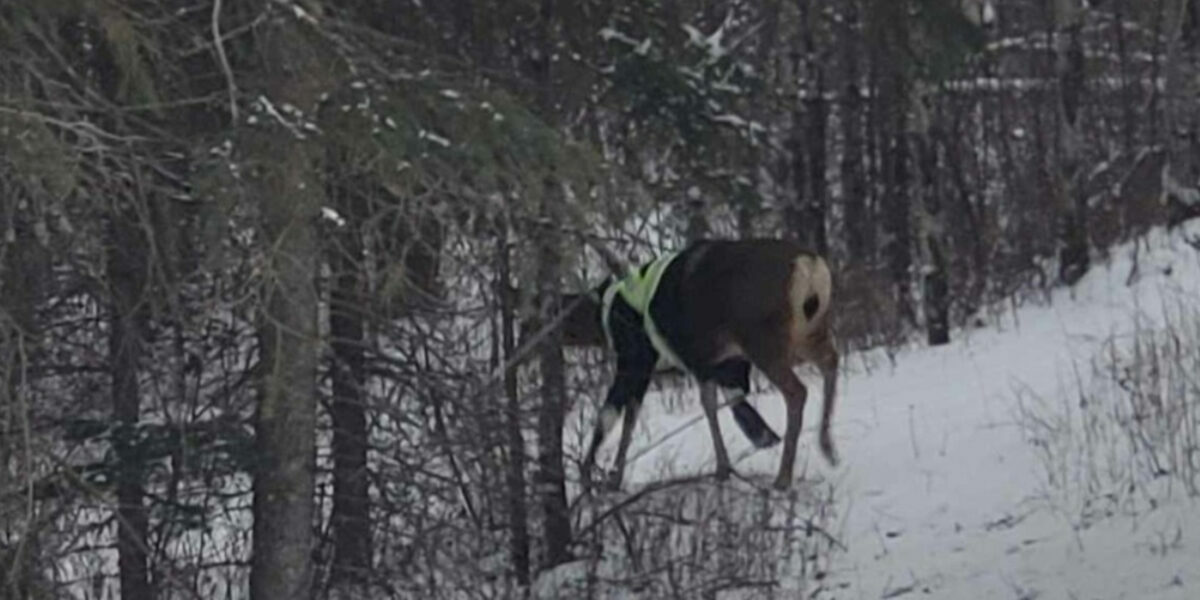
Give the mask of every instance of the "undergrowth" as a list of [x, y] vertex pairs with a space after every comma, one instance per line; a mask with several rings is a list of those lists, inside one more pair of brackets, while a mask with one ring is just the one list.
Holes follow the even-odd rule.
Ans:
[[1200, 495], [1200, 310], [1192, 300], [1179, 297], [1163, 301], [1160, 322], [1135, 317], [1133, 332], [1109, 336], [1098, 353], [1085, 363], [1074, 365], [1072, 393], [1062, 393], [1053, 400], [1020, 391], [1019, 421], [1043, 465], [1047, 494], [1083, 526], [1116, 513], [1137, 514], [1181, 494], [1194, 498]]

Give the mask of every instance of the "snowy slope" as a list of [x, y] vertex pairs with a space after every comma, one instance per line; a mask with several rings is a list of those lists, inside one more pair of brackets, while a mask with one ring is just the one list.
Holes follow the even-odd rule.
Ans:
[[[844, 462], [832, 470], [817, 457], [813, 427], [819, 418], [818, 386], [812, 389], [796, 472], [826, 478], [836, 490], [840, 520], [833, 529], [848, 548], [835, 556], [818, 598], [932, 597], [937, 598], [1200, 598], [1200, 503], [1176, 492], [1152, 510], [1130, 510], [1085, 523], [1063, 494], [1047, 486], [1046, 468], [1022, 427], [1020, 407], [1035, 398], [1052, 405], [1075, 401], [1090, 372], [1085, 365], [1105, 349], [1104, 341], [1163, 323], [1163, 307], [1200, 304], [1200, 253], [1182, 241], [1186, 232], [1155, 233], [1143, 241], [1136, 280], [1126, 285], [1133, 263], [1131, 245], [1114, 251], [1110, 263], [1099, 265], [1071, 290], [1056, 290], [1051, 302], [1007, 313], [992, 327], [955, 333], [955, 343], [939, 348], [914, 347], [897, 355], [894, 366], [880, 355], [847, 356], [835, 436]], [[634, 442], [627, 488], [667, 476], [712, 470], [712, 446], [694, 399], [680, 413], [667, 412], [650, 396]], [[753, 398], [765, 418], [781, 432], [784, 415], [782, 402], [770, 387]], [[777, 467], [779, 450], [753, 453], [736, 466], [741, 472], [768, 475]], [[749, 449], [725, 410], [721, 421], [732, 457], [746, 456]], [[601, 460], [610, 460], [618, 431], [612, 432]], [[801, 371], [806, 381], [816, 383], [810, 372]]]

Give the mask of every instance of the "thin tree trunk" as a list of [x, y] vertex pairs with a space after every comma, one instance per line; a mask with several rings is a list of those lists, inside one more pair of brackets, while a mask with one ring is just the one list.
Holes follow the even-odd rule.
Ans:
[[[254, 547], [251, 576], [251, 596], [256, 599], [291, 598], [307, 594], [312, 582], [311, 556], [313, 511], [317, 348], [317, 298], [313, 280], [318, 243], [312, 223], [317, 217], [316, 192], [300, 191], [295, 183], [308, 180], [310, 150], [294, 143], [286, 154], [265, 159], [283, 161], [261, 183], [264, 213], [265, 243], [271, 250], [264, 315], [260, 327], [262, 381], [256, 424], [257, 466], [254, 485]], [[317, 188], [311, 181], [308, 189]]]
[[[143, 349], [144, 309], [148, 249], [145, 238], [140, 234], [138, 212], [129, 204], [138, 200], [128, 196], [128, 189], [113, 189], [114, 204], [109, 215], [106, 266], [111, 292], [109, 344], [110, 391], [114, 425], [113, 449], [117, 462], [116, 471], [118, 572], [122, 597], [135, 600], [150, 599], [152, 594], [146, 554], [149, 520], [145, 505], [144, 475], [136, 440], [140, 408], [140, 394], [137, 371]], [[96, 44], [87, 50], [95, 83], [104, 96], [115, 103], [122, 103], [120, 68], [110, 42]], [[100, 117], [105, 127], [118, 127], [120, 116], [106, 115]], [[71, 24], [69, 38], [82, 34], [83, 29]]]
[[[951, 135], [947, 136], [945, 140], [946, 169], [954, 184], [955, 199], [958, 209], [949, 213], [948, 217], [956, 215], [965, 221], [958, 221], [951, 227], [951, 231], [960, 231], [969, 241], [972, 265], [967, 275], [968, 283], [962, 287], [968, 290], [965, 300], [968, 314], [972, 313], [981, 303], [990, 277], [990, 267], [985, 246], [987, 237], [982, 226], [984, 219], [980, 214], [980, 210], [972, 200], [972, 192], [967, 179], [967, 164], [964, 158], [970, 156], [970, 142], [964, 142], [956, 136], [966, 136], [963, 130], [964, 113], [969, 113], [962, 103], [957, 103], [953, 108], [955, 116]], [[969, 102], [966, 106], [975, 106], [974, 102]]]
[[[256, 419], [256, 464], [253, 494], [253, 553], [251, 561], [250, 594], [256, 600], [296, 599], [310, 595], [313, 582], [312, 560], [314, 511], [318, 341], [318, 297], [314, 280], [319, 264], [320, 245], [315, 228], [322, 202], [322, 186], [317, 179], [319, 154], [317, 144], [281, 127], [256, 129], [249, 136], [248, 152], [259, 166], [253, 188], [261, 208], [263, 245], [267, 252], [264, 270], [264, 312], [259, 323], [261, 388]], [[263, 86], [273, 102], [286, 102], [311, 115], [327, 79], [319, 45], [302, 34], [290, 11], [279, 15], [283, 22], [261, 33], [260, 48], [262, 63], [269, 66], [263, 76]], [[309, 14], [319, 14], [318, 6], [308, 5]]]
[[138, 447], [138, 425], [140, 413], [139, 363], [144, 349], [143, 333], [146, 323], [146, 258], [149, 254], [134, 211], [115, 208], [109, 223], [109, 247], [107, 253], [107, 274], [111, 291], [109, 351], [112, 408], [114, 424], [113, 447], [117, 462], [116, 477], [119, 580], [122, 598], [137, 600], [153, 598], [148, 566], [148, 516], [145, 504], [144, 468]]
[[923, 294], [925, 322], [928, 342], [932, 347], [949, 343], [949, 283], [943, 239], [945, 229], [943, 203], [940, 195], [942, 187], [938, 185], [938, 144], [941, 138], [937, 132], [941, 130], [930, 121], [941, 121], [922, 110], [918, 125], [919, 168], [921, 177], [920, 192], [921, 217], [918, 221], [923, 265]]
[[1055, 0], [1055, 18], [1059, 39], [1059, 44], [1056, 68], [1059, 86], [1059, 123], [1058, 168], [1056, 189], [1059, 205], [1059, 280], [1069, 285], [1078, 280], [1089, 266], [1086, 200], [1082, 194], [1082, 139], [1079, 122], [1084, 83], [1084, 58], [1081, 32], [1083, 21], [1082, 9], [1075, 0]]
[[[28, 407], [23, 396], [26, 392], [28, 371], [36, 359], [36, 346], [41, 337], [38, 309], [43, 300], [48, 279], [45, 275], [50, 269], [49, 252], [37, 240], [33, 230], [31, 210], [17, 210], [26, 193], [5, 171], [0, 172], [0, 222], [6, 225], [12, 238], [10, 243], [0, 245], [0, 313], [8, 317], [0, 321], [0, 369], [0, 427], [5, 431], [16, 431], [29, 420]], [[28, 457], [33, 449], [26, 446], [23, 436], [14, 436], [0, 444], [0, 490], [18, 489], [24, 469], [10, 470], [13, 460], [20, 456]], [[20, 573], [15, 578], [0, 584], [0, 597], [7, 593], [18, 598], [22, 579]], [[33, 526], [21, 517], [14, 515], [12, 522], [14, 528]]]
[[1117, 25], [1114, 29], [1119, 66], [1119, 76], [1120, 84], [1119, 93], [1122, 116], [1122, 152], [1132, 155], [1136, 130], [1136, 123], [1134, 112], [1135, 87], [1130, 85], [1129, 55], [1126, 31], [1126, 7], [1127, 0], [1117, 0], [1114, 4], [1114, 19]]
[[842, 99], [840, 124], [842, 128], [843, 149], [839, 165], [845, 215], [845, 233], [849, 260], [863, 264], [870, 263], [873, 250], [870, 246], [867, 231], [872, 227], [866, 211], [867, 194], [863, 168], [862, 109], [859, 67], [859, 49], [857, 28], [859, 24], [858, 0], [847, 0], [843, 5], [844, 28], [842, 33], [841, 54], [845, 86]]
[[[362, 190], [350, 189], [351, 183], [336, 189], [338, 197], [334, 204], [340, 208], [345, 224], [340, 227], [329, 259], [333, 272], [329, 325], [333, 358], [331, 419], [333, 428], [331, 446], [333, 461], [333, 503], [331, 513], [334, 545], [331, 583], [365, 582], [371, 565], [372, 549], [368, 474], [367, 470], [368, 428], [363, 389], [365, 384], [364, 305], [362, 272], [364, 256], [360, 227], [364, 210]], [[347, 180], [351, 174], [344, 171], [330, 175]]]
[[[507, 508], [510, 539], [510, 556], [515, 581], [522, 587], [528, 586], [530, 573], [530, 544], [528, 528], [528, 511], [526, 503], [525, 441], [522, 429], [517, 370], [514, 366], [504, 373], [504, 385], [507, 414], [506, 424], [508, 461], [507, 476]], [[510, 251], [505, 236], [502, 232], [498, 240], [499, 273], [498, 290], [501, 300], [501, 328], [503, 356], [505, 361], [510, 360], [516, 353], [516, 313], [515, 299], [510, 291], [511, 282]]]
[[[543, 513], [545, 553], [544, 566], [551, 567], [570, 560], [569, 546], [571, 534], [565, 487], [565, 471], [562, 447], [566, 400], [566, 379], [561, 328], [556, 328], [542, 343], [539, 353], [539, 362], [542, 379], [541, 400], [538, 416], [538, 463], [536, 487]], [[562, 219], [558, 181], [550, 174], [543, 183], [543, 195], [539, 212], [545, 227], [538, 226], [538, 262], [539, 322], [549, 322], [561, 309], [559, 283], [562, 267], [562, 247], [558, 224]], [[556, 36], [554, 29], [557, 17], [555, 0], [541, 0], [539, 20], [541, 51], [533, 66], [539, 86], [539, 104], [543, 115], [555, 115], [555, 86], [552, 57], [555, 53]]]
[[885, 193], [883, 222], [887, 237], [881, 249], [888, 258], [899, 314], [911, 323], [915, 323], [915, 315], [910, 298], [912, 273], [911, 202], [909, 194], [910, 156], [908, 129], [909, 83], [906, 78], [905, 57], [908, 51], [907, 2], [895, 2], [891, 0], [876, 0], [875, 6], [876, 30], [884, 33], [882, 40], [882, 88], [879, 100], [884, 118], [884, 144], [882, 160]]
[[[797, 100], [797, 105], [792, 111], [792, 122], [787, 146], [790, 152], [790, 163], [792, 190], [792, 200], [784, 206], [784, 218], [788, 236], [805, 244], [812, 244], [812, 233], [809, 220], [810, 216], [806, 195], [808, 188], [807, 180], [808, 174], [805, 138], [805, 115], [800, 109], [800, 104]], [[798, 58], [795, 64], [799, 65]]]
[[1167, 188], [1168, 195], [1178, 195], [1186, 188], [1197, 186], [1198, 158], [1198, 120], [1196, 114], [1196, 104], [1200, 97], [1200, 74], [1196, 71], [1200, 63], [1200, 32], [1196, 29], [1200, 20], [1200, 7], [1195, 0], [1166, 0], [1167, 4], [1163, 18], [1167, 47], [1163, 67], [1166, 84], [1164, 96], [1164, 128], [1168, 147]]
[[811, 247], [821, 254], [826, 254], [829, 248], [826, 218], [827, 218], [828, 190], [826, 174], [827, 163], [826, 142], [828, 126], [828, 102], [823, 98], [824, 92], [822, 79], [818, 74], [813, 95], [806, 102], [808, 117], [807, 138], [808, 146], [807, 150], [809, 171], [808, 178], [808, 199], [806, 217], [810, 233]]
[[[537, 487], [544, 515], [544, 541], [546, 546], [545, 567], [551, 567], [571, 559], [568, 547], [572, 536], [566, 499], [562, 433], [565, 422], [566, 402], [566, 369], [562, 346], [561, 328], [556, 328], [544, 339], [539, 355], [541, 378], [541, 406], [538, 416], [538, 456]], [[541, 322], [546, 322], [561, 310], [559, 282], [562, 250], [556, 225], [543, 228], [540, 236], [538, 285], [541, 292]], [[553, 209], [548, 209], [546, 215], [554, 224]], [[546, 198], [547, 202], [554, 202], [557, 198]]]
[[911, 322], [915, 320], [913, 308], [910, 302], [912, 253], [910, 222], [911, 207], [908, 187], [910, 174], [909, 161], [909, 145], [905, 129], [907, 120], [899, 108], [890, 125], [887, 140], [888, 145], [884, 160], [886, 171], [886, 194], [884, 212], [884, 224], [887, 234], [883, 250], [888, 259], [889, 269], [894, 284], [899, 313]]
[[[762, 23], [754, 58], [754, 63], [762, 67], [768, 87], [777, 86], [783, 82], [783, 76], [777, 70], [771, 67], [772, 57], [778, 43], [779, 25], [782, 0], [764, 0], [762, 8]], [[737, 186], [735, 194], [737, 232], [739, 238], [744, 239], [754, 237], [757, 230], [757, 223], [762, 211], [761, 195], [754, 189], [748, 189], [743, 186]], [[735, 159], [739, 168], [752, 173], [767, 172], [774, 170], [774, 165], [766, 165], [765, 169], [758, 168], [774, 154], [769, 149], [754, 144], [744, 157], [739, 156]], [[759, 106], [755, 118], [764, 123], [772, 118], [770, 106]]]
[[807, 0], [800, 0], [801, 10], [805, 14], [804, 51], [810, 85], [804, 105], [807, 119], [805, 136], [808, 173], [806, 178], [807, 184], [807, 198], [805, 216], [808, 234], [808, 245], [819, 253], [824, 254], [828, 253], [827, 214], [828, 193], [827, 178], [827, 137], [829, 109], [825, 96], [824, 69], [825, 55], [818, 55], [817, 28], [822, 19], [811, 18], [813, 14], [819, 14], [823, 7], [820, 3], [810, 8]]

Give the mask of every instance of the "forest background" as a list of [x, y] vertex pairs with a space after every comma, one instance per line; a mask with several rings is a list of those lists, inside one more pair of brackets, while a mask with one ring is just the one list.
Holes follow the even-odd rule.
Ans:
[[[292, 597], [508, 597], [556, 565], [582, 560], [593, 567], [593, 593], [662, 584], [685, 598], [731, 588], [765, 589], [762, 558], [800, 543], [801, 563], [833, 548], [799, 529], [717, 510], [693, 523], [653, 502], [660, 485], [621, 500], [579, 498], [572, 416], [588, 417], [611, 373], [600, 351], [564, 351], [555, 321], [561, 294], [591, 286], [607, 274], [597, 245], [636, 263], [700, 237], [790, 237], [828, 255], [838, 273], [838, 340], [845, 350], [947, 342], [957, 327], [985, 322], [995, 307], [1037, 301], [1053, 286], [1072, 284], [1116, 243], [1197, 212], [1200, 3], [1196, 0], [636, 0], [351, 0], [48, 0], [0, 4], [0, 590], [18, 598]], [[733, 532], [760, 545], [749, 561], [746, 546], [718, 543]], [[654, 541], [686, 532], [704, 551]]]

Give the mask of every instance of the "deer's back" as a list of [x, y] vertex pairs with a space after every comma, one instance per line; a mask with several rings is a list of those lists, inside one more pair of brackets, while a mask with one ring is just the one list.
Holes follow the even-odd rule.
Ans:
[[[802, 281], [793, 276], [802, 270], [799, 265], [819, 265], [826, 277], [828, 272], [822, 261], [798, 243], [781, 240], [740, 240], [736, 241], [700, 241], [686, 248], [674, 261], [664, 275], [650, 308], [659, 330], [689, 367], [713, 364], [726, 358], [743, 354], [737, 341], [749, 335], [765, 335], [797, 329], [790, 336], [805, 335], [804, 326], [824, 316], [824, 306], [810, 319], [797, 319], [804, 301], [816, 292], [811, 289], [810, 274], [801, 274]], [[828, 286], [825, 282], [825, 298], [818, 300], [819, 304], [828, 304]]]

